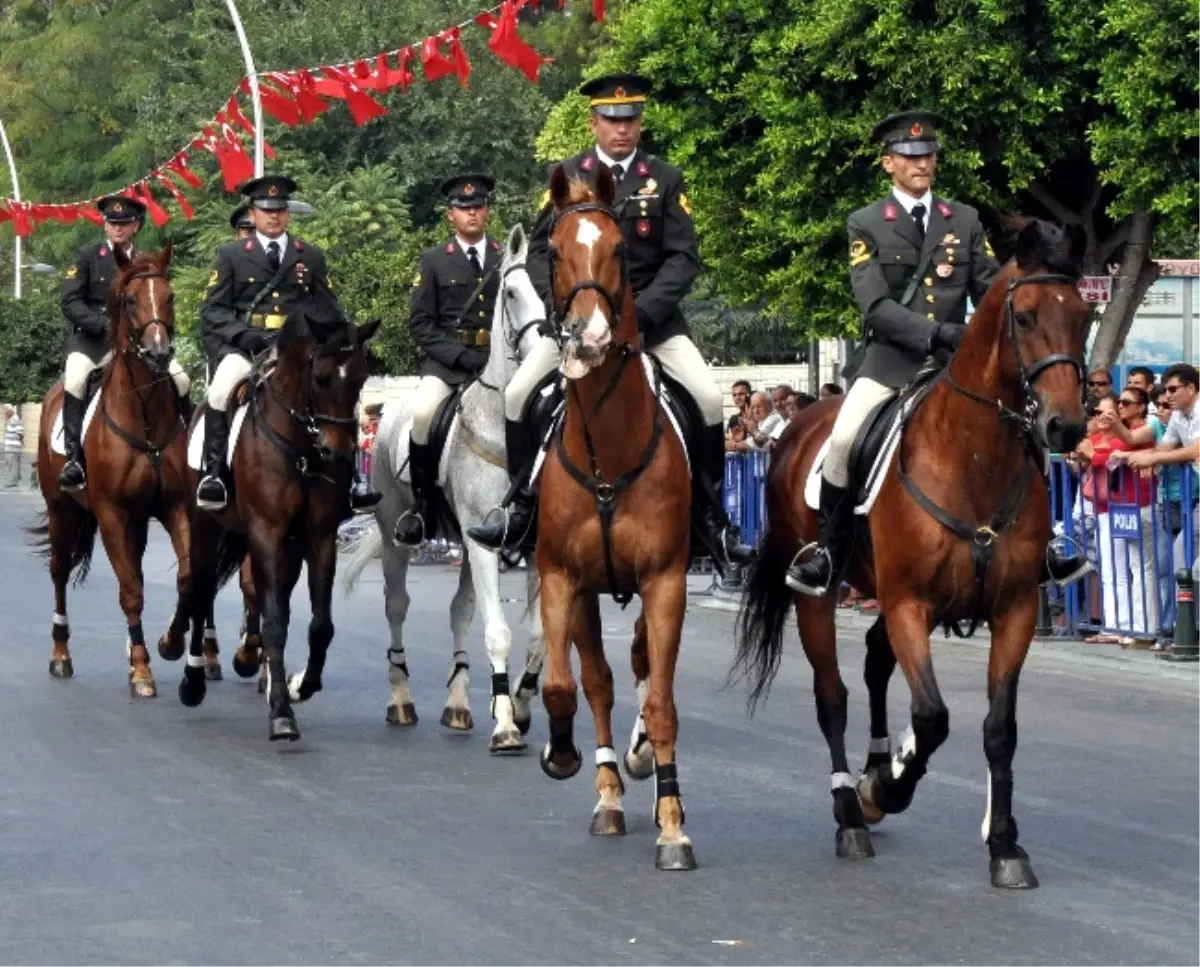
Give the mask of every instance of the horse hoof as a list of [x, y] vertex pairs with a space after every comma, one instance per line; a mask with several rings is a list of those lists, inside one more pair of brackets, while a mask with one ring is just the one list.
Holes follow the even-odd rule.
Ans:
[[549, 777], [556, 780], [565, 780], [571, 778], [579, 772], [582, 764], [582, 757], [578, 747], [573, 747], [571, 756], [553, 756], [550, 744], [548, 741], [540, 756], [541, 770]]
[[63, 659], [51, 659], [49, 663], [49, 673], [51, 677], [64, 680], [69, 679], [73, 677], [73, 663], [71, 658]]
[[234, 671], [240, 678], [247, 679], [252, 677], [259, 673], [261, 666], [261, 658], [254, 661], [250, 661], [244, 658], [240, 649], [234, 653], [232, 661], [232, 667]]
[[1032, 869], [1031, 863], [1027, 856], [993, 858], [990, 864], [990, 874], [993, 887], [1004, 889], [1033, 889], [1039, 887], [1039, 882]]
[[445, 707], [440, 720], [442, 726], [458, 731], [470, 731], [473, 727], [473, 720], [470, 709]]
[[875, 857], [875, 853], [868, 830], [864, 827], [845, 827], [838, 829], [836, 836], [836, 854], [838, 858], [849, 859], [863, 859]]
[[269, 724], [269, 740], [273, 742], [282, 740], [295, 741], [301, 737], [294, 716], [286, 715], [270, 719]]
[[871, 770], [864, 774], [858, 782], [857, 789], [861, 809], [865, 822], [869, 825], [875, 825], [882, 821], [886, 814], [874, 802], [874, 785], [876, 778], [875, 771]]
[[624, 812], [619, 809], [601, 808], [593, 813], [589, 830], [590, 835], [599, 836], [625, 835], [626, 831]]
[[161, 658], [168, 661], [177, 661], [182, 657], [186, 649], [186, 646], [182, 635], [180, 635], [178, 645], [172, 645], [170, 634], [164, 634], [158, 641], [157, 649]]
[[645, 758], [637, 754], [632, 750], [628, 750], [623, 757], [624, 770], [629, 778], [640, 781], [647, 779], [654, 774], [654, 761], [652, 755]]
[[396, 726], [415, 726], [419, 720], [414, 704], [410, 702], [399, 706], [392, 704], [387, 705], [385, 720], [388, 724]]
[[689, 871], [698, 868], [691, 843], [668, 843], [656, 845], [655, 865], [657, 870], [664, 871]]
[[522, 753], [526, 748], [526, 744], [517, 728], [509, 728], [497, 732], [492, 735], [489, 745], [489, 752], [493, 754]]
[[204, 700], [206, 693], [206, 683], [205, 678], [200, 676], [190, 677], [186, 676], [179, 682], [178, 693], [181, 703], [186, 707], [193, 708], [199, 706]]
[[131, 679], [129, 685], [131, 697], [135, 699], [145, 699], [157, 697], [157, 691], [155, 682], [150, 679]]
[[223, 680], [223, 676], [222, 669], [219, 663], [206, 663], [204, 667], [204, 676], [207, 681], [215, 682]]

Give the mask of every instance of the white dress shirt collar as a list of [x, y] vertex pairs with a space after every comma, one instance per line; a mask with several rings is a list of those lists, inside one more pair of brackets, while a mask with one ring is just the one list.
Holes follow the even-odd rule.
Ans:
[[259, 244], [264, 254], [268, 253], [268, 245], [273, 241], [278, 243], [281, 262], [286, 252], [288, 244], [288, 234], [285, 232], [277, 238], [273, 239], [256, 230], [256, 236]]
[[597, 145], [595, 151], [598, 160], [610, 168], [614, 165], [619, 165], [623, 170], [624, 175], [628, 175], [630, 167], [636, 154], [636, 149], [632, 152], [624, 159], [619, 161], [614, 159], [605, 152]]
[[468, 254], [469, 250], [474, 249], [476, 253], [480, 266], [484, 266], [486, 253], [485, 238], [481, 238], [478, 242], [473, 244], [468, 242], [456, 233], [456, 241], [464, 254]]

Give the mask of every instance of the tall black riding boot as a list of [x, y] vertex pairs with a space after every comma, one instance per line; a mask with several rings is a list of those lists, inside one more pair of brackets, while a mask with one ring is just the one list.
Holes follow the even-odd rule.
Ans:
[[225, 467], [228, 442], [228, 423], [225, 413], [209, 405], [205, 408], [204, 469], [197, 491], [197, 503], [200, 508], [212, 511], [221, 511], [225, 509], [228, 497], [225, 481]]
[[509, 501], [502, 503], [498, 519], [468, 528], [467, 535], [479, 544], [495, 551], [520, 548], [528, 535], [536, 514], [536, 496], [531, 488], [529, 479], [537, 454], [536, 438], [526, 422], [505, 420], [506, 455], [511, 484]]
[[417, 547], [422, 543], [426, 536], [429, 495], [433, 485], [432, 470], [429, 466], [430, 448], [428, 444], [418, 444], [410, 438], [409, 457], [409, 466], [414, 499], [414, 506], [399, 518], [395, 526], [394, 539], [399, 543], [412, 547]]
[[354, 469], [351, 483], [350, 496], [351, 509], [355, 513], [365, 513], [373, 510], [382, 498], [382, 494], [373, 488], [366, 474], [356, 466]]
[[697, 519], [711, 547], [716, 548], [721, 559], [715, 562], [722, 573], [728, 574], [731, 566], [744, 566], [754, 560], [755, 550], [741, 541], [740, 528], [729, 520], [722, 498], [725, 469], [725, 449], [724, 428], [720, 423], [703, 428], [701, 440], [702, 451], [692, 473], [702, 475], [693, 489]]
[[815, 597], [824, 597], [840, 576], [852, 547], [853, 531], [853, 509], [847, 489], [835, 486], [822, 477], [818, 515], [821, 529], [821, 542], [806, 562], [789, 566], [785, 580], [790, 589]]
[[86, 486], [86, 478], [81, 433], [86, 407], [85, 401], [78, 399], [68, 392], [64, 392], [62, 409], [64, 444], [64, 448], [67, 458], [66, 463], [58, 478], [60, 489], [71, 493], [82, 489]]

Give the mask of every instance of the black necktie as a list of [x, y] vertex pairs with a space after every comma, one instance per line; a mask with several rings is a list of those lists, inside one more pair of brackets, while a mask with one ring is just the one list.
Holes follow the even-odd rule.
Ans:
[[472, 246], [467, 249], [467, 254], [473, 268], [477, 277], [481, 272], [481, 267], [477, 253], [476, 248]]
[[273, 240], [268, 245], [268, 258], [273, 270], [278, 270], [280, 263], [280, 247], [278, 242]]
[[922, 239], [924, 239], [925, 233], [925, 227], [924, 220], [926, 213], [926, 207], [922, 204], [918, 203], [912, 209], [911, 214], [916, 224], [919, 233]]
[[619, 186], [623, 180], [625, 173], [624, 167], [619, 164], [614, 164], [610, 166], [610, 171], [614, 180], [615, 184]]

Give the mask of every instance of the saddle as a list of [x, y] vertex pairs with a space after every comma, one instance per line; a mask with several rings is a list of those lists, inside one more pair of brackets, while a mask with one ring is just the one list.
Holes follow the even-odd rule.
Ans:
[[[248, 376], [235, 385], [230, 395], [230, 403], [233, 409], [233, 414], [229, 428], [226, 467], [232, 467], [235, 450], [249, 409], [252, 387], [256, 387], [274, 371], [275, 359], [273, 352]], [[203, 465], [205, 430], [205, 419], [195, 419], [188, 438], [188, 467], [198, 472], [203, 471]], [[206, 408], [207, 402], [200, 405]], [[230, 480], [230, 488], [234, 483]]]
[[[85, 440], [90, 425], [97, 411], [100, 398], [99, 388], [108, 364], [104, 366], [95, 368], [88, 376], [85, 384], [84, 400], [86, 404], [86, 409], [80, 432], [80, 441]], [[51, 435], [51, 451], [57, 454], [65, 456], [65, 440], [63, 430], [63, 417], [61, 407], [55, 417]]]
[[[431, 424], [428, 445], [428, 457], [432, 471], [431, 476], [435, 482], [428, 495], [425, 522], [425, 536], [427, 540], [438, 538], [460, 544], [463, 539], [461, 526], [443, 490], [441, 466], [452, 434], [456, 426], [456, 419], [462, 408], [462, 398], [468, 388], [474, 384], [478, 377], [473, 377], [453, 387], [453, 392], [440, 403]], [[407, 440], [408, 434], [404, 433], [401, 438]]]
[[[864, 421], [852, 445], [849, 462], [852, 491], [855, 499], [855, 515], [863, 516], [869, 514], [885, 479], [902, 437], [904, 425], [935, 383], [942, 371], [940, 367], [928, 366], [920, 371], [914, 379], [897, 394], [875, 407]], [[830, 447], [828, 438], [819, 450], [807, 477], [805, 487], [805, 499], [808, 506], [815, 510], [819, 508], [819, 502], [822, 468]]]

